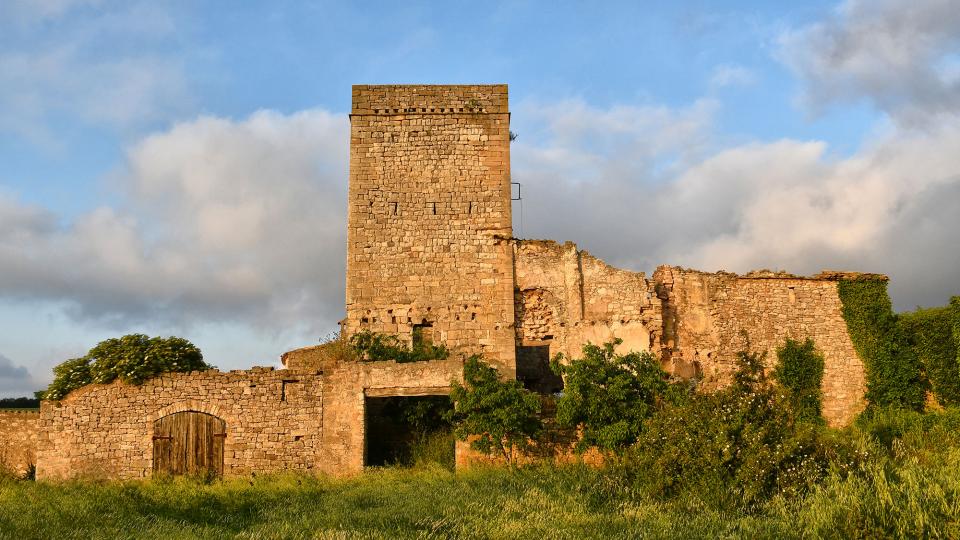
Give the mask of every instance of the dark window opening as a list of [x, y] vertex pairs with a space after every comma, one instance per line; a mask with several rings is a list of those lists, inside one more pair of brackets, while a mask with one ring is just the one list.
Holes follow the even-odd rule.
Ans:
[[413, 325], [412, 336], [412, 345], [414, 349], [418, 349], [433, 343], [433, 329], [431, 323], [424, 322], [422, 323]]
[[526, 389], [542, 394], [554, 394], [563, 390], [563, 381], [561, 376], [553, 372], [550, 367], [550, 360], [549, 345], [539, 345], [537, 346], [517, 346], [516, 351], [516, 358], [517, 378]]
[[411, 465], [433, 462], [439, 463], [452, 470], [454, 465], [454, 439], [447, 415], [452, 407], [449, 396], [394, 396], [390, 397], [366, 397], [365, 402], [365, 455], [364, 462], [366, 466]]

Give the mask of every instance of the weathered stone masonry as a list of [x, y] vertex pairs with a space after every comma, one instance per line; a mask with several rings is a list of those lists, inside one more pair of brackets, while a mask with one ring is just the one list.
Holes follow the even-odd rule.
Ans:
[[[348, 213], [345, 333], [363, 329], [446, 343], [454, 352], [452, 360], [406, 364], [341, 362], [331, 347], [316, 346], [290, 351], [281, 358], [287, 369], [258, 368], [226, 373], [215, 371], [163, 375], [138, 387], [119, 383], [84, 387], [59, 402], [43, 402], [40, 413], [0, 413], [0, 456], [23, 472], [36, 462], [38, 478], [62, 478], [86, 475], [116, 478], [143, 478], [153, 472], [154, 421], [191, 410], [222, 419], [223, 473], [228, 476], [289, 470], [342, 474], [360, 471], [364, 465], [366, 399], [376, 397], [448, 394], [450, 381], [462, 379], [462, 355], [480, 352], [508, 377], [537, 378], [545, 354], [577, 358], [584, 343], [622, 339], [621, 351], [652, 351], [674, 376], [699, 378], [707, 390], [727, 384], [746, 335], [753, 350], [767, 351], [770, 363], [786, 338], [812, 338], [825, 357], [824, 414], [831, 425], [846, 425], [863, 406], [864, 369], [853, 348], [841, 314], [836, 281], [847, 274], [827, 273], [810, 278], [765, 272], [738, 275], [722, 272], [713, 274], [662, 265], [652, 276], [611, 267], [573, 244], [512, 238], [509, 113], [506, 85], [440, 86], [353, 86]], [[545, 392], [558, 381], [542, 379]], [[463, 445], [458, 446], [458, 463], [464, 463]]]
[[461, 360], [428, 363], [400, 364], [389, 362], [343, 364], [329, 372], [261, 368], [223, 373], [216, 370], [162, 375], [139, 386], [117, 382], [106, 385], [90, 385], [72, 393], [60, 402], [43, 402], [40, 415], [40, 437], [37, 453], [37, 478], [44, 479], [84, 476], [103, 478], [143, 478], [151, 475], [154, 420], [186, 410], [207, 413], [225, 421], [224, 474], [228, 476], [284, 471], [313, 471], [337, 475], [359, 471], [363, 466], [364, 444], [364, 396], [448, 394], [450, 381], [463, 377]]
[[39, 434], [39, 412], [27, 410], [23, 411], [10, 410], [8, 411], [0, 411], [0, 468], [20, 476], [27, 474], [31, 466], [36, 463], [36, 451]]
[[686, 376], [700, 376], [706, 389], [715, 388], [729, 382], [737, 352], [746, 349], [748, 339], [751, 350], [767, 352], [768, 367], [776, 360], [775, 350], [789, 338], [800, 340], [812, 338], [825, 359], [823, 383], [823, 416], [834, 426], [847, 424], [864, 408], [865, 378], [864, 366], [854, 349], [842, 314], [837, 285], [839, 279], [857, 276], [852, 273], [825, 272], [811, 278], [771, 272], [755, 272], [742, 276], [726, 272], [708, 273], [661, 265], [653, 275], [658, 294], [664, 305], [663, 360], [674, 372]]
[[512, 376], [514, 368], [513, 299], [513, 253], [508, 240], [512, 235], [509, 157], [509, 117], [506, 86], [354, 86], [351, 125], [346, 311], [345, 329], [349, 334], [361, 329], [397, 334], [412, 339], [412, 325], [427, 325], [433, 339], [465, 352], [481, 352]]

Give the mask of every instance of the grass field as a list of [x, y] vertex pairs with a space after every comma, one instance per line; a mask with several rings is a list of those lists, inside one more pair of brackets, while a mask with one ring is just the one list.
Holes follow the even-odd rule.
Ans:
[[477, 468], [454, 474], [439, 466], [375, 469], [353, 478], [339, 479], [292, 476], [255, 477], [205, 483], [189, 479], [124, 482], [75, 481], [59, 484], [0, 478], [0, 538], [440, 538], [823, 538], [960, 537], [960, 411], [938, 414], [893, 413], [842, 433], [870, 454], [851, 475], [834, 472], [809, 493], [796, 499], [773, 498], [756, 513], [722, 512], [706, 505], [695, 493], [660, 501], [625, 482], [614, 470], [575, 465], [524, 468], [513, 472], [503, 468]]

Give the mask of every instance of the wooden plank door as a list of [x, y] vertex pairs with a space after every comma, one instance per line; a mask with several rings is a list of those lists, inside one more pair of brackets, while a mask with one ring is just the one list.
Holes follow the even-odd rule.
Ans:
[[225, 421], [212, 415], [194, 411], [186, 411], [169, 415], [154, 421], [153, 450], [153, 473], [176, 475], [189, 474], [212, 474], [220, 477], [223, 472], [223, 455], [225, 435]]

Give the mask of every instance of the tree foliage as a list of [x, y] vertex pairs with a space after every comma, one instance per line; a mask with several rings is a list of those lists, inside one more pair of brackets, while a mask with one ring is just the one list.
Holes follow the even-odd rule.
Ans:
[[541, 405], [539, 396], [533, 392], [526, 390], [518, 380], [501, 380], [496, 369], [486, 364], [477, 356], [472, 356], [464, 363], [464, 383], [453, 382], [450, 396], [454, 404], [454, 434], [460, 440], [466, 440], [472, 437], [471, 448], [487, 454], [499, 454], [513, 467], [516, 463], [519, 454], [528, 449], [532, 441], [543, 431], [543, 425], [538, 415]]
[[211, 369], [210, 365], [204, 362], [201, 351], [188, 340], [177, 337], [149, 337], [139, 333], [102, 341], [90, 350], [84, 357], [67, 360], [54, 368], [54, 380], [44, 394], [43, 399], [55, 400], [62, 399], [71, 391], [91, 383], [106, 384], [118, 379], [131, 384], [139, 384], [159, 374], [169, 372], [184, 372]]
[[839, 281], [838, 290], [842, 306], [842, 311], [852, 342], [866, 369], [867, 387], [866, 399], [873, 406], [891, 406], [920, 410], [924, 406], [926, 388], [922, 377], [920, 364], [893, 312], [887, 289], [886, 281], [871, 279], [847, 279]]
[[827, 473], [830, 461], [846, 462], [836, 456], [837, 449], [821, 439], [819, 426], [808, 422], [798, 422], [783, 392], [767, 379], [763, 366], [764, 355], [743, 351], [738, 354], [734, 383], [713, 393], [697, 393], [681, 403], [668, 405], [648, 420], [638, 442], [627, 455], [627, 473], [646, 492], [665, 498], [689, 493], [718, 508], [750, 511], [759, 507], [774, 495], [799, 495]]
[[938, 308], [922, 309], [898, 315], [898, 321], [904, 332], [909, 343], [920, 361], [935, 397], [942, 406], [960, 405], [960, 366], [958, 366], [958, 353], [957, 344], [954, 338], [954, 318], [956, 314], [952, 305]]
[[601, 346], [588, 344], [583, 347], [582, 358], [572, 360], [569, 365], [561, 365], [559, 356], [553, 363], [554, 369], [564, 376], [564, 392], [557, 402], [557, 422], [561, 427], [578, 428], [581, 435], [576, 449], [581, 452], [593, 446], [605, 452], [619, 453], [636, 441], [642, 431], [644, 421], [649, 418], [663, 401], [670, 387], [667, 374], [663, 371], [654, 355], [648, 352], [615, 353], [615, 347], [623, 341], [616, 339]]
[[449, 351], [443, 344], [434, 344], [427, 341], [418, 342], [412, 347], [394, 335], [377, 333], [365, 330], [351, 336], [349, 342], [362, 361], [395, 361], [399, 363], [403, 363], [446, 359], [449, 355]]
[[801, 342], [788, 338], [782, 347], [777, 349], [778, 362], [774, 370], [774, 376], [787, 393], [787, 400], [799, 420], [822, 423], [821, 409], [822, 405], [822, 382], [825, 362], [823, 355], [818, 352], [812, 339]]

